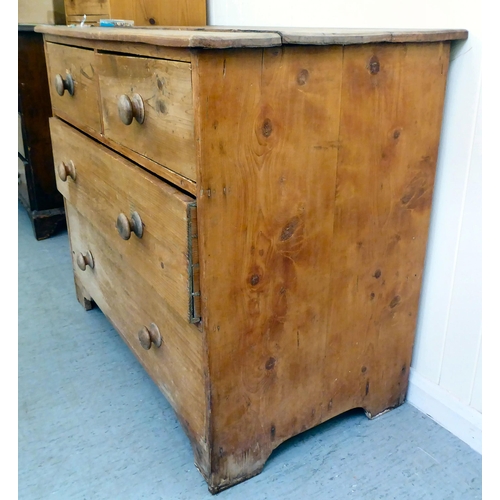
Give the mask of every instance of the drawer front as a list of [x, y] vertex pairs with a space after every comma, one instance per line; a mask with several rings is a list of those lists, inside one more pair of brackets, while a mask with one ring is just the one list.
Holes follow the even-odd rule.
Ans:
[[[195, 325], [191, 325], [165, 305], [163, 298], [157, 294], [135, 269], [131, 268], [116, 253], [115, 249], [102, 234], [100, 228], [94, 226], [70, 204], [65, 203], [74, 268], [75, 280], [96, 303], [113, 325], [170, 402], [183, 421], [188, 423], [187, 428], [199, 444], [204, 433], [205, 425], [204, 362], [202, 337]], [[148, 351], [141, 345], [140, 332], [144, 343], [145, 334], [150, 334], [149, 339], [156, 340], [151, 322], [156, 326], [161, 337], [161, 343], [158, 347], [153, 341]]]
[[[98, 229], [113, 250], [116, 259], [122, 261], [124, 266], [137, 271], [177, 313], [187, 321], [195, 322], [199, 321], [197, 294], [199, 289], [196, 282], [198, 278], [196, 256], [196, 208], [194, 199], [178, 191], [174, 188], [124, 159], [56, 118], [51, 118], [50, 123], [58, 189], [67, 200]], [[139, 228], [142, 224], [142, 236]]]
[[[83, 128], [87, 127], [97, 132], [101, 132], [101, 123], [98, 84], [98, 77], [96, 69], [95, 55], [93, 50], [71, 47], [47, 42], [46, 50], [51, 101], [54, 113]], [[62, 91], [62, 96], [57, 90]]]
[[196, 161], [194, 135], [194, 120], [191, 75], [191, 67], [189, 63], [130, 56], [98, 54], [100, 91], [102, 100], [103, 128], [104, 136], [169, 169], [191, 180], [196, 180]]

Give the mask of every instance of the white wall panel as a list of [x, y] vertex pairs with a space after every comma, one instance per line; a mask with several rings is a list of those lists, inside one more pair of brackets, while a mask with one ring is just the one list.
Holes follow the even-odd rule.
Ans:
[[397, 0], [381, 0], [377, 2], [370, 0], [360, 0], [348, 2], [337, 0], [310, 0], [306, 2], [294, 0], [208, 0], [209, 23], [213, 25], [268, 26], [338, 27], [425, 28], [449, 28], [463, 27], [464, 21], [475, 22], [471, 17], [479, 18], [479, 8], [469, 1], [461, 0], [408, 0], [404, 2]]
[[444, 349], [448, 328], [463, 210], [475, 129], [480, 83], [480, 38], [472, 32], [465, 44], [455, 44], [451, 57], [439, 153], [428, 246], [422, 290], [414, 355], [412, 366], [422, 376], [437, 384], [439, 383]]
[[441, 370], [440, 385], [464, 402], [470, 402], [475, 375], [481, 336], [481, 276], [482, 272], [481, 259], [481, 115], [481, 99], [479, 98], [474, 139], [469, 164], [469, 172], [466, 185], [466, 194], [463, 206], [460, 235], [452, 291]]
[[478, 358], [476, 366], [476, 370], [474, 382], [471, 399], [471, 407], [478, 411], [482, 413], [482, 341], [478, 350]]

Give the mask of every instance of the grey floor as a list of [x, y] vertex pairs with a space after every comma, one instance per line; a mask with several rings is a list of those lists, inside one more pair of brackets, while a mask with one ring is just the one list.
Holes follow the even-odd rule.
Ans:
[[19, 408], [18, 475], [19, 500], [47, 499], [116, 500], [163, 499], [310, 499], [413, 499], [465, 500], [481, 498], [481, 456], [408, 403], [370, 422], [362, 412], [354, 411], [333, 419], [284, 443], [272, 455], [261, 474], [214, 497], [208, 492], [205, 482], [194, 466], [191, 448], [170, 406], [98, 308], [86, 313], [75, 298], [67, 232], [43, 241], [35, 241], [27, 214], [19, 206], [19, 319], [18, 400]]

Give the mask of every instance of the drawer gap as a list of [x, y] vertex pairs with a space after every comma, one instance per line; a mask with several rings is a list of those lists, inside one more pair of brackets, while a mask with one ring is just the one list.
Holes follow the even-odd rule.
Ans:
[[[182, 63], [190, 66], [192, 64], [184, 59], [171, 57], [157, 57], [149, 55], [133, 53], [123, 52], [113, 50], [97, 48], [96, 51], [97, 54], [110, 55], [125, 57], [139, 57], [142, 59], [146, 59], [166, 61], [172, 61]], [[157, 48], [161, 50], [165, 48], [161, 46], [150, 45], [149, 50]]]
[[188, 204], [188, 255], [189, 285], [190, 289], [189, 291], [190, 303], [189, 305], [190, 323], [197, 323], [201, 321], [201, 295], [199, 277], [198, 239], [197, 232], [197, 208], [196, 201]]

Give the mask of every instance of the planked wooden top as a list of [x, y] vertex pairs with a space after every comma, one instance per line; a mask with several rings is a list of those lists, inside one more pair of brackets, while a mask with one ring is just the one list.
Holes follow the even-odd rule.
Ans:
[[102, 40], [145, 43], [153, 45], [173, 47], [206, 48], [268, 47], [289, 44], [320, 45], [345, 45], [387, 42], [392, 43], [419, 42], [432, 42], [465, 39], [469, 36], [467, 30], [459, 29], [454, 30], [372, 29], [324, 28], [244, 27], [212, 26], [188, 27], [147, 27], [119, 28], [77, 27], [46, 25], [38, 25], [34, 30], [41, 33], [94, 40]]
[[365, 29], [343, 28], [334, 29], [330, 28], [267, 28], [280, 34], [282, 40], [282, 44], [302, 44], [325, 45], [341, 45], [360, 44], [384, 42], [395, 43], [418, 42], [432, 42], [449, 40], [466, 39], [468, 35], [467, 30], [422, 30], [400, 29], [396, 30], [386, 29]]
[[222, 48], [265, 47], [278, 46], [282, 44], [280, 35], [272, 32], [246, 32], [214, 31], [179, 28], [153, 28], [145, 27], [137, 28], [133, 27], [129, 28], [75, 27], [46, 25], [39, 25], [34, 30], [46, 34], [85, 39], [107, 41], [133, 42], [144, 43], [152, 45], [174, 47], [205, 48]]

